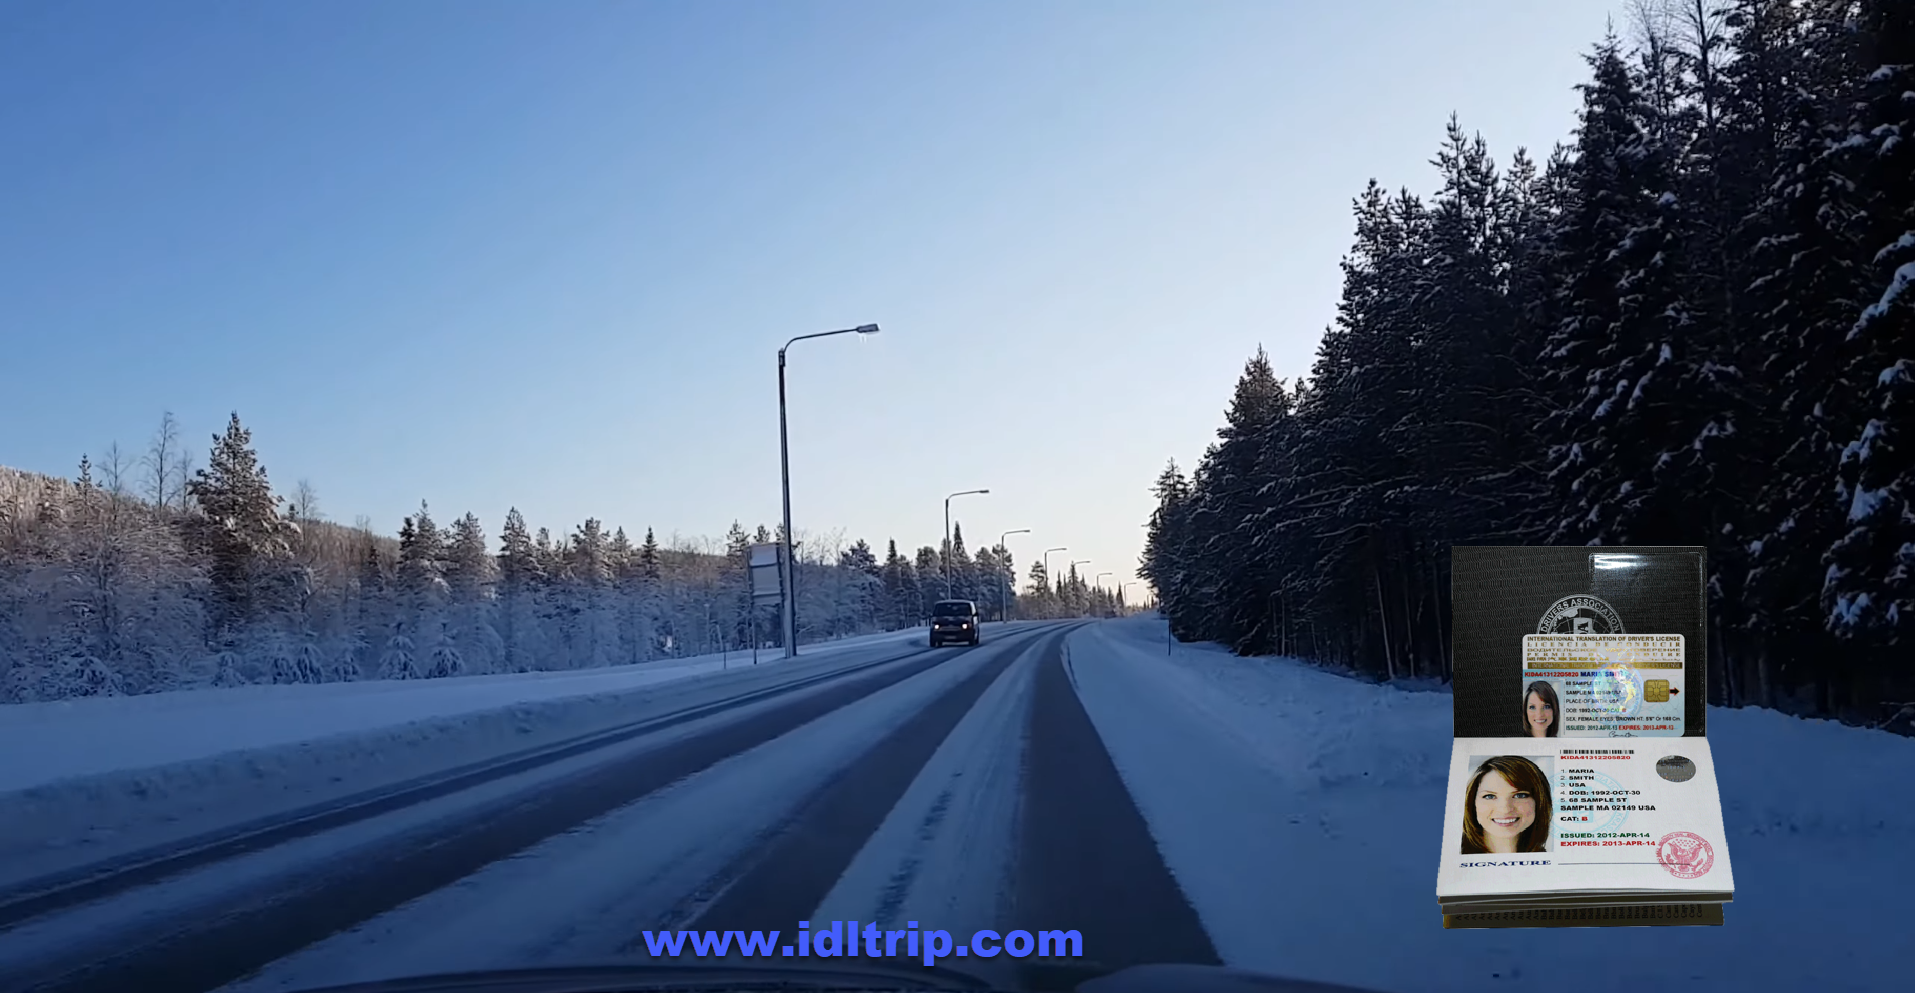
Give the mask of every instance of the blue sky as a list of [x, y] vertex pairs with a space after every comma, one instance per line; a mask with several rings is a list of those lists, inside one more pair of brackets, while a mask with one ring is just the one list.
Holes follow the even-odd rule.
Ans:
[[114, 3], [13, 0], [0, 6], [0, 383], [0, 464], [61, 474], [114, 441], [137, 450], [170, 408], [199, 451], [237, 409], [281, 490], [310, 479], [328, 516], [391, 530], [424, 498], [441, 519], [472, 509], [494, 535], [508, 505], [557, 533], [593, 515], [633, 533], [709, 535], [779, 517], [775, 351], [789, 336], [877, 321], [881, 336], [802, 342], [790, 354], [795, 526], [913, 547], [937, 540], [945, 493], [990, 487], [955, 504], [972, 544], [1011, 528], [1021, 567], [1050, 545], [1132, 579], [1155, 475], [1169, 456], [1188, 466], [1212, 437], [1241, 364], [1261, 343], [1283, 377], [1304, 374], [1338, 296], [1352, 200], [1369, 177], [1425, 191], [1448, 114], [1489, 138], [1501, 162], [1520, 144], [1542, 153], [1570, 132], [1584, 52], [1622, 5], [1594, 0], [1015, 3], [575, 2]]

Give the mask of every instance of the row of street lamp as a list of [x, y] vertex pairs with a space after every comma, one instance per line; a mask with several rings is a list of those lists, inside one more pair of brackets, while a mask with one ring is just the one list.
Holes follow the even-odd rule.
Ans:
[[[946, 596], [949, 597], [952, 586], [950, 575], [950, 564], [953, 557], [953, 550], [950, 514], [950, 500], [961, 496], [989, 494], [989, 489], [976, 489], [949, 494], [945, 499], [945, 541], [942, 562], [943, 584]], [[1045, 575], [1048, 583], [1052, 575], [1049, 566], [1050, 553], [1068, 551], [1067, 545], [1046, 549], [1044, 553]], [[1002, 549], [1007, 547], [1006, 541], [1011, 534], [1031, 534], [1029, 527], [1002, 532], [996, 547]], [[1000, 620], [1008, 621], [1007, 605], [1000, 585], [998, 592]], [[1093, 580], [1093, 586], [1100, 588], [1102, 577], [1116, 575], [1110, 571], [1098, 572]], [[1071, 560], [1071, 567], [1090, 564], [1091, 560]], [[1138, 582], [1130, 581], [1119, 586], [1119, 592]]]
[[[787, 349], [798, 341], [847, 334], [866, 336], [879, 333], [878, 324], [867, 324], [856, 327], [798, 336], [791, 339], [778, 352], [778, 376], [783, 524], [781, 558], [779, 565], [781, 592], [781, 623], [785, 658], [796, 657], [796, 625], [793, 598], [793, 531], [791, 515], [785, 373]], [[950, 494], [944, 499], [945, 522], [945, 551], [943, 557], [943, 579], [947, 597], [951, 588], [950, 574], [951, 542], [950, 501], [958, 497], [989, 494], [989, 489], [973, 489]], [[1044, 551], [1045, 575], [1050, 578], [1049, 555], [1055, 552], [1068, 552], [1068, 547], [1058, 546]], [[1010, 534], [1029, 534], [1031, 529], [1023, 528], [1003, 532], [998, 543], [1001, 548]], [[1107, 571], [1097, 574], [1094, 584], [1101, 586], [1101, 578], [1115, 574]], [[1006, 613], [1001, 587], [999, 593], [1001, 620]], [[1091, 560], [1073, 560], [1070, 567], [1089, 564]], [[1137, 581], [1121, 585], [1120, 592]]]

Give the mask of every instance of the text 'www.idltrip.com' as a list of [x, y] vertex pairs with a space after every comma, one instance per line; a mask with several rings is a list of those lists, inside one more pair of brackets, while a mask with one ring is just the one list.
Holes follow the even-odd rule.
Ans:
[[860, 932], [857, 921], [834, 921], [813, 931], [808, 922], [800, 921], [793, 943], [779, 945], [780, 931], [643, 931], [644, 942], [652, 956], [675, 957], [688, 953], [700, 957], [742, 956], [843, 958], [852, 957], [893, 958], [912, 957], [931, 967], [939, 958], [1009, 956], [1014, 958], [1039, 957], [1083, 958], [1082, 937], [1078, 930], [1012, 931], [1003, 934], [987, 929], [973, 932], [965, 944], [956, 944], [947, 930], [919, 930], [916, 921], [907, 922], [905, 930], [883, 930], [868, 921]]

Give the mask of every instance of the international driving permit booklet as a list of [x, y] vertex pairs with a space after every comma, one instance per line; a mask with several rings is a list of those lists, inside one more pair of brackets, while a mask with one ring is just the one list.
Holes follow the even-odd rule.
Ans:
[[1456, 547], [1452, 550], [1454, 726], [1436, 895], [1447, 927], [1497, 927], [1719, 924], [1733, 885], [1713, 756], [1706, 735], [1706, 563], [1704, 549], [1684, 547]]

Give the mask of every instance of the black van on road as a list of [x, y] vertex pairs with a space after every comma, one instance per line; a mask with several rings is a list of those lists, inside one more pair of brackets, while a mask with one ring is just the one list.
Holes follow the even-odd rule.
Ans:
[[951, 642], [965, 643], [974, 646], [979, 645], [980, 637], [978, 611], [975, 602], [967, 600], [942, 600], [933, 605], [929, 642], [930, 647], [938, 647]]

